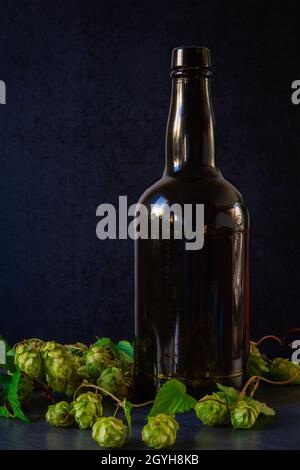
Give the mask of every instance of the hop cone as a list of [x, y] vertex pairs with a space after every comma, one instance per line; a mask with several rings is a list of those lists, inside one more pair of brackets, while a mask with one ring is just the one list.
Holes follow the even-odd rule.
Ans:
[[110, 348], [106, 347], [96, 346], [92, 346], [85, 354], [85, 367], [78, 372], [84, 377], [87, 378], [93, 378], [98, 377], [104, 369], [110, 366], [114, 363], [114, 356]]
[[68, 427], [72, 425], [74, 421], [73, 417], [71, 413], [72, 409], [72, 405], [66, 401], [62, 401], [54, 405], [49, 405], [46, 415], [46, 420], [50, 425], [62, 427]]
[[120, 368], [112, 366], [107, 368], [103, 370], [97, 382], [98, 385], [113, 394], [120, 398], [123, 398], [127, 396], [131, 387], [131, 381], [129, 377], [123, 374], [122, 370]]
[[240, 401], [236, 406], [231, 412], [231, 422], [232, 426], [236, 429], [240, 428], [241, 429], [248, 429], [254, 426], [260, 412], [258, 406], [253, 403], [248, 402], [244, 401]]
[[92, 429], [92, 438], [102, 447], [111, 448], [122, 447], [124, 443], [126, 438], [126, 434], [127, 426], [120, 420], [116, 418], [112, 417], [103, 417], [97, 419]]
[[73, 360], [75, 367], [77, 370], [81, 367], [82, 367], [84, 363], [83, 358], [74, 354], [72, 354]]
[[[210, 426], [221, 425], [227, 422], [229, 413], [227, 405], [219, 402], [220, 401], [224, 401], [224, 397], [222, 393], [214, 393], [211, 395], [206, 395], [202, 401], [197, 403], [195, 407], [195, 411], [197, 416], [205, 425]], [[220, 400], [216, 401], [215, 400]]]
[[73, 403], [73, 407], [72, 414], [80, 429], [91, 428], [98, 418], [102, 417], [103, 409], [101, 403], [102, 399], [101, 395], [97, 395], [92, 392], [88, 392], [80, 395], [77, 398]]
[[[291, 384], [300, 384], [300, 366], [287, 359], [279, 358], [275, 358], [272, 362], [270, 366], [270, 372], [274, 380], [282, 381], [289, 380], [293, 377], [295, 377]], [[297, 377], [295, 375], [298, 373]]]
[[55, 391], [65, 393], [69, 396], [73, 394], [79, 383], [79, 379], [76, 372], [76, 365], [72, 354], [63, 346], [53, 341], [44, 344], [41, 350], [44, 361], [46, 380], [49, 386]]
[[39, 350], [34, 345], [29, 342], [22, 342], [17, 345], [15, 351], [15, 363], [23, 373], [25, 373], [29, 378], [34, 379], [38, 379], [42, 376], [43, 366], [42, 358]]
[[142, 434], [142, 438], [145, 443], [148, 447], [158, 449], [171, 446], [175, 442], [177, 430], [180, 428], [177, 422], [172, 416], [161, 413], [153, 417], [148, 418], [148, 423], [143, 427]]
[[25, 376], [21, 378], [18, 387], [18, 397], [20, 401], [22, 404], [27, 403], [30, 399], [32, 395], [33, 389], [34, 388], [32, 380]]
[[269, 371], [267, 363], [264, 357], [260, 352], [258, 348], [252, 343], [250, 343], [250, 352], [248, 369], [248, 373], [249, 377], [256, 375], [257, 375], [261, 376], [265, 374]]

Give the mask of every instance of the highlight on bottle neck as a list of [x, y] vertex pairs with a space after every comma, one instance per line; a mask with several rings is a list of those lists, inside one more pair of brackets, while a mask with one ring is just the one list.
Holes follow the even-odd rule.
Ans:
[[183, 76], [191, 73], [195, 73], [200, 76], [206, 77], [210, 77], [212, 73], [211, 69], [210, 50], [204, 47], [192, 46], [185, 47], [178, 47], [172, 50], [171, 71], [171, 77]]
[[209, 49], [200, 47], [181, 47], [173, 50], [172, 57], [172, 71], [171, 75], [173, 79], [170, 107], [166, 135], [166, 159], [165, 174], [173, 176], [192, 177], [200, 176], [203, 172], [204, 167], [216, 168], [216, 153], [214, 133], [214, 118], [210, 90], [210, 84], [211, 66]]

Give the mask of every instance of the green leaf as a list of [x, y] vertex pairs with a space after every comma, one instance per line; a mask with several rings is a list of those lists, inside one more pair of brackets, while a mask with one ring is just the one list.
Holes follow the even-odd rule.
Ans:
[[223, 386], [222, 384], [218, 383], [217, 384], [217, 388], [222, 392], [225, 394], [225, 398], [228, 403], [235, 403], [239, 398], [239, 392], [235, 389], [232, 387]]
[[132, 410], [132, 405], [130, 401], [129, 401], [125, 398], [123, 402], [123, 407], [125, 416], [127, 421], [129, 433], [129, 440], [133, 439], [132, 438], [132, 418], [131, 414]]
[[155, 416], [160, 413], [175, 415], [177, 413], [182, 413], [191, 410], [197, 403], [195, 399], [186, 393], [186, 389], [185, 385], [181, 382], [175, 379], [170, 379], [163, 385], [157, 394], [153, 405], [147, 417]]
[[266, 416], [274, 416], [276, 415], [276, 411], [272, 408], [266, 405], [265, 403], [261, 402], [260, 402], [249, 397], [246, 397], [252, 404], [256, 405], [260, 412], [262, 414]]
[[97, 336], [97, 341], [91, 346], [98, 346], [102, 347], [107, 346], [111, 346], [112, 342], [110, 338], [98, 338]]
[[21, 408], [21, 405], [18, 396], [18, 388], [20, 380], [21, 374], [19, 369], [17, 369], [15, 373], [13, 375], [10, 383], [8, 386], [7, 391], [7, 395], [8, 401], [14, 413], [15, 417], [25, 422], [31, 422], [23, 412]]
[[5, 407], [7, 406], [1, 406], [0, 409], [0, 417], [9, 418], [11, 417], [9, 412], [7, 408]]
[[123, 341], [119, 341], [116, 347], [125, 358], [126, 359], [130, 362], [133, 362], [134, 360], [134, 351], [133, 347], [131, 343], [125, 340], [121, 340]]

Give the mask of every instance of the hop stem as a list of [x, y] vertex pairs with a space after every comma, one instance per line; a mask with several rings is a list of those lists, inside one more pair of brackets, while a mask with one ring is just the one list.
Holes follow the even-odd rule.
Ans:
[[299, 375], [300, 371], [297, 371], [290, 379], [282, 381], [275, 381], [259, 376], [256, 375], [249, 378], [249, 379], [244, 386], [241, 392], [240, 391], [239, 401], [243, 399], [250, 384], [254, 382], [255, 384], [254, 390], [251, 395], [252, 396], [253, 396], [260, 382], [261, 381], [274, 385], [285, 385], [290, 383], [294, 381], [297, 376]]
[[255, 346], [258, 346], [263, 342], [268, 339], [272, 339], [279, 343], [281, 346], [282, 344], [282, 340], [278, 337], [274, 335], [268, 335], [264, 336], [257, 341], [258, 342], [253, 342]]
[[264, 336], [261, 338], [256, 342], [252, 341], [255, 346], [258, 346], [263, 342], [268, 339], [272, 339], [279, 343], [282, 347], [284, 344], [286, 339], [290, 333], [296, 332], [300, 332], [300, 328], [294, 328], [287, 330], [283, 337], [281, 338], [277, 337], [279, 336], [272, 335], [268, 335]]
[[116, 407], [115, 411], [114, 412], [113, 417], [115, 418], [119, 410], [120, 406], [119, 403]]
[[34, 382], [35, 385], [39, 387], [42, 391], [44, 391], [49, 401], [55, 404], [56, 402], [52, 394], [50, 389], [42, 382], [37, 379], [35, 379]]
[[15, 350], [15, 348], [17, 345], [26, 343], [30, 341], [36, 341], [42, 343], [40, 344], [44, 344], [44, 341], [38, 338], [32, 338], [28, 339], [25, 339], [17, 343], [15, 343], [12, 349]]
[[79, 346], [75, 344], [74, 345], [72, 344], [67, 344], [64, 346], [68, 349], [72, 349], [80, 351], [86, 351], [88, 349], [87, 346]]
[[[77, 393], [81, 388], [85, 387], [89, 388], [93, 388], [100, 391], [105, 395], [106, 395], [110, 396], [113, 400], [117, 402], [117, 406], [120, 407], [124, 408], [124, 401], [122, 401], [110, 392], [109, 392], [100, 386], [96, 385], [86, 382], [87, 383], [83, 383], [75, 390], [73, 399], [75, 400]], [[154, 403], [153, 399], [144, 403], [138, 404], [132, 404], [130, 405], [134, 408], [139, 408]]]
[[154, 403], [154, 400], [152, 400], [139, 404], [132, 404], [132, 407], [137, 408], [143, 407]]
[[103, 388], [97, 385], [86, 382], [87, 383], [82, 383], [75, 391], [74, 393], [73, 400], [75, 400], [77, 393], [80, 389], [85, 387], [89, 388], [93, 388], [100, 391], [105, 395], [108, 395], [121, 406], [122, 406], [122, 402], [114, 395]]

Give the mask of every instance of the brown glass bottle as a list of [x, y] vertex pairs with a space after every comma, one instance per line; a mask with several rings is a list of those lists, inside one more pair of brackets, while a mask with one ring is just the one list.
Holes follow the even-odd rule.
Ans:
[[173, 49], [171, 75], [173, 82], [172, 93], [166, 137], [166, 166], [162, 178], [147, 190], [139, 201], [149, 209], [154, 204], [204, 204], [204, 244], [201, 250], [190, 251], [185, 249], [186, 240], [138, 239], [135, 244], [135, 375], [137, 394], [142, 398], [151, 398], [162, 383], [169, 378], [177, 378], [185, 383], [189, 391], [196, 396], [214, 388], [217, 381], [239, 388], [244, 380], [247, 366], [249, 342], [248, 281], [248, 211], [243, 197], [222, 175], [216, 164], [215, 129], [210, 90], [211, 71], [209, 49], [197, 47]]

